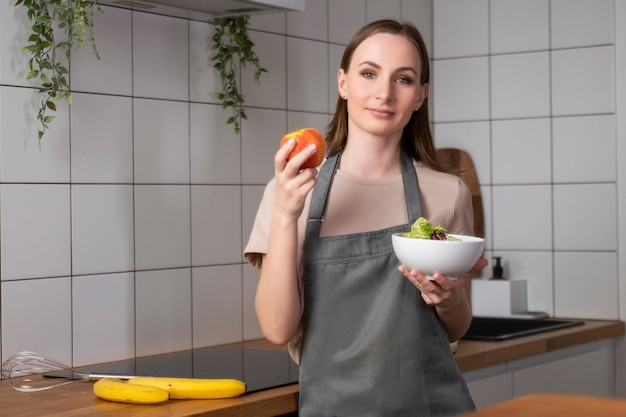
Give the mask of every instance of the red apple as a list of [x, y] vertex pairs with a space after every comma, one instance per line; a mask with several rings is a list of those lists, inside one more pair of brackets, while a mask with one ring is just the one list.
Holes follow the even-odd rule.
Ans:
[[310, 145], [315, 144], [317, 148], [315, 153], [301, 165], [301, 169], [318, 167], [324, 161], [326, 150], [325, 138], [319, 130], [312, 128], [304, 128], [302, 129], [298, 129], [285, 135], [281, 140], [280, 144], [281, 148], [289, 139], [293, 138], [296, 142], [295, 146], [288, 156], [287, 161], [291, 159], [301, 151]]

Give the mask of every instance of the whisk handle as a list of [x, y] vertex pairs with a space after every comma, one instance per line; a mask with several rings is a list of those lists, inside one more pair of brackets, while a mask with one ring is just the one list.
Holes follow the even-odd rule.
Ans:
[[90, 381], [108, 378], [126, 380], [138, 377], [139, 376], [133, 375], [127, 375], [119, 374], [121, 375], [113, 374], [107, 374], [92, 373], [88, 374], [85, 374], [83, 379], [88, 380], [92, 380]]

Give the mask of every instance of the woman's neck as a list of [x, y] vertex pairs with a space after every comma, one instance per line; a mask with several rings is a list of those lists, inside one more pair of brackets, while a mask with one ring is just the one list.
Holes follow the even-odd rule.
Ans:
[[363, 178], [385, 178], [395, 176], [401, 174], [400, 155], [400, 149], [399, 144], [390, 145], [374, 146], [358, 143], [350, 145], [349, 141], [342, 153], [339, 165], [339, 169], [352, 175]]

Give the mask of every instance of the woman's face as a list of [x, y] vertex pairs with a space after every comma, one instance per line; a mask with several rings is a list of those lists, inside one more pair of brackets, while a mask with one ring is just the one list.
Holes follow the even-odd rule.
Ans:
[[402, 130], [409, 120], [413, 111], [419, 108], [428, 94], [428, 84], [419, 85], [421, 64], [418, 52], [414, 44], [405, 37], [386, 33], [377, 33], [363, 41], [354, 51], [348, 71], [339, 70], [338, 85], [340, 95], [347, 99], [349, 135], [358, 132], [379, 136], [400, 138]]

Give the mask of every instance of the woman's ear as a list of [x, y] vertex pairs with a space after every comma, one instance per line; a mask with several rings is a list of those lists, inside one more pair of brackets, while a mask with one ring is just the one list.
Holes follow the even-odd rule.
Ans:
[[347, 93], [346, 76], [345, 72], [340, 67], [337, 77], [338, 93], [344, 100], [347, 98]]
[[419, 92], [418, 100], [416, 106], [416, 110], [418, 110], [422, 105], [424, 101], [428, 96], [429, 90], [429, 85], [428, 83], [424, 83], [420, 88], [420, 94]]

